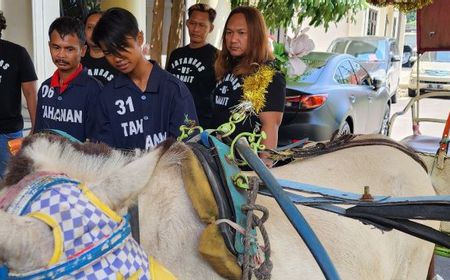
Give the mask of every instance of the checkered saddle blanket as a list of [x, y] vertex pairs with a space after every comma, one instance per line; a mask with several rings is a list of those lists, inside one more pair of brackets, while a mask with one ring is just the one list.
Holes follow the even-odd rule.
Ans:
[[85, 185], [61, 175], [48, 175], [39, 178], [19, 194], [8, 208], [9, 213], [20, 215], [28, 215], [36, 218], [47, 224], [52, 228], [55, 238], [55, 249], [52, 257], [47, 267], [26, 274], [18, 275], [10, 274], [9, 279], [56, 279], [62, 276], [73, 279], [151, 279], [149, 258], [131, 236], [128, 220], [119, 216], [106, 205], [99, 200]]

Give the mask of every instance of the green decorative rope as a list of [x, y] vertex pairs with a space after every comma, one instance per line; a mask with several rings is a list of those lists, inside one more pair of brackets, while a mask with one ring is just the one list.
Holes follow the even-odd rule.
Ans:
[[203, 132], [203, 128], [200, 126], [195, 126], [191, 127], [189, 126], [183, 125], [178, 129], [182, 132], [181, 133], [179, 137], [177, 137], [177, 141], [179, 141], [179, 142], [189, 137], [190, 136], [197, 130], [201, 133]]

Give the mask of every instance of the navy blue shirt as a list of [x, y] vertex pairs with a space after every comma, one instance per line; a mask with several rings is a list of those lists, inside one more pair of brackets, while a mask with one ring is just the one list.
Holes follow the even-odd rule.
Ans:
[[36, 117], [35, 130], [37, 132], [44, 129], [57, 129], [65, 132], [83, 142], [88, 138], [92, 138], [96, 123], [95, 120], [98, 98], [101, 88], [100, 82], [88, 75], [85, 69], [76, 77], [70, 83], [65, 91], [60, 95], [60, 87], [51, 87], [51, 77], [42, 83], [38, 93], [38, 97]]
[[154, 61], [150, 61], [153, 67], [144, 92], [140, 90], [128, 76], [120, 74], [105, 86], [100, 95], [98, 114], [98, 124], [96, 140], [103, 142], [115, 148], [128, 149], [138, 148], [147, 149], [154, 147], [169, 137], [176, 137], [180, 135], [179, 127], [190, 120], [197, 121], [195, 106], [191, 94], [185, 85], [175, 77], [163, 69]]

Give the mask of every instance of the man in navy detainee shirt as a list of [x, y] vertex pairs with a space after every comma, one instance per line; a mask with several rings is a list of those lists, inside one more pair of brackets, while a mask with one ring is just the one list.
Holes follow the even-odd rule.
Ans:
[[35, 132], [47, 129], [55, 129], [63, 131], [83, 142], [88, 139], [92, 138], [96, 123], [95, 118], [95, 111], [97, 106], [98, 96], [101, 89], [100, 82], [89, 76], [80, 63], [81, 58], [86, 50], [85, 43], [85, 37], [82, 23], [77, 19], [69, 17], [60, 17], [53, 22], [49, 29], [49, 46], [52, 59], [57, 68], [52, 77], [43, 82], [39, 90], [36, 117]]
[[168, 137], [177, 137], [180, 133], [179, 127], [190, 121], [198, 122], [192, 95], [183, 83], [162, 68], [155, 62], [146, 60], [141, 49], [144, 40], [143, 35], [139, 30], [136, 18], [127, 10], [120, 8], [111, 8], [104, 13], [94, 29], [93, 40], [103, 51], [108, 62], [121, 73], [105, 86], [100, 95], [98, 113], [98, 125], [95, 139], [116, 148], [127, 149], [139, 148], [144, 149], [150, 149], [163, 141]]

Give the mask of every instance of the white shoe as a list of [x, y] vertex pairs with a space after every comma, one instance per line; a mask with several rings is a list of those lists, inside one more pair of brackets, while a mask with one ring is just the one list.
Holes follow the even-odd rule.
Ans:
[[444, 280], [444, 278], [437, 274], [431, 279], [434, 280]]

